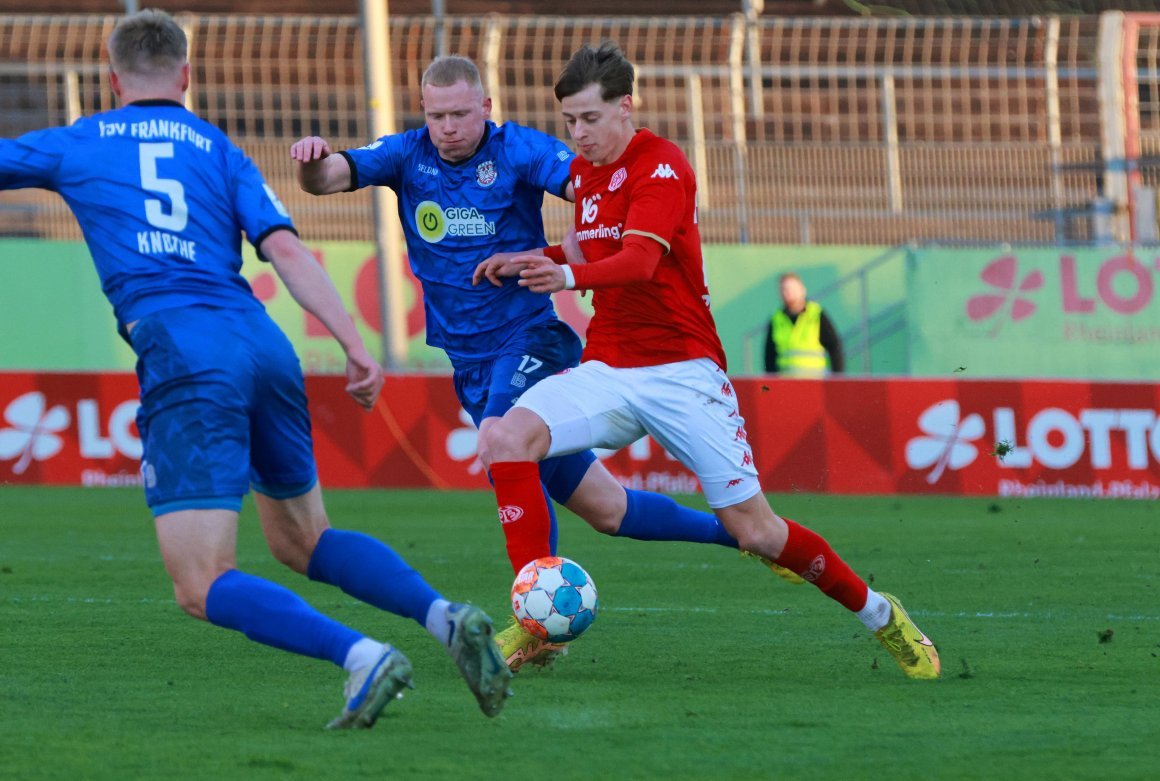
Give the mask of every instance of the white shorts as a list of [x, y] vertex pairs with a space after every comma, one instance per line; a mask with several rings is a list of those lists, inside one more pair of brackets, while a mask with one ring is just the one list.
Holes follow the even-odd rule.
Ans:
[[733, 387], [724, 372], [711, 360], [704, 358], [648, 367], [614, 368], [594, 360], [543, 380], [524, 392], [515, 405], [531, 410], [545, 422], [552, 436], [548, 457], [595, 448], [619, 449], [648, 434], [697, 476], [710, 508], [723, 508], [743, 502], [761, 491]]

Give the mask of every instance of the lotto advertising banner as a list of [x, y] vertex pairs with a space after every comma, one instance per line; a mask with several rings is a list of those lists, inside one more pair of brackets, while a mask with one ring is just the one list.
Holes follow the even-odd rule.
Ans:
[[[960, 380], [954, 381], [832, 379], [812, 381], [742, 379], [734, 384], [747, 425], [737, 433], [748, 438], [766, 490], [866, 494], [937, 494], [1160, 499], [1160, 390], [1153, 384]], [[323, 483], [335, 487], [487, 488], [487, 483], [476, 455], [476, 431], [455, 400], [448, 377], [391, 376], [375, 411], [364, 413], [345, 394], [341, 377], [310, 377], [307, 382], [314, 424], [316, 453]], [[137, 407], [135, 378], [128, 374], [0, 373], [0, 483], [106, 486], [137, 484], [141, 444], [134, 424]], [[696, 478], [647, 438], [615, 454], [601, 454], [610, 470], [629, 487], [676, 493], [696, 492]]]
[[911, 370], [915, 376], [943, 376], [956, 371], [979, 377], [1038, 376], [1115, 379], [1157, 379], [1160, 375], [1156, 355], [1160, 342], [1160, 260], [1155, 249], [1137, 251], [1045, 248], [1012, 251], [917, 249], [910, 258], [907, 288]]

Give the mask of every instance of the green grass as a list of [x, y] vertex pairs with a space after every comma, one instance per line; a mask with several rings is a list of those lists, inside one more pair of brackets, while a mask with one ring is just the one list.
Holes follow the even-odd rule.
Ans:
[[[907, 681], [853, 617], [808, 586], [791, 587], [732, 551], [674, 543], [652, 544], [599, 537], [570, 515], [562, 519], [562, 551], [586, 565], [600, 587], [601, 618], [556, 669], [518, 674], [514, 698], [495, 721], [482, 717], [447, 657], [420, 628], [279, 568], [265, 551], [251, 506], [242, 514], [239, 566], [292, 586], [326, 613], [405, 650], [415, 665], [417, 690], [388, 709], [371, 732], [329, 734], [321, 728], [341, 707], [342, 672], [324, 663], [262, 648], [235, 634], [188, 619], [175, 606], [142, 500], [136, 491], [2, 487], [0, 493], [0, 775], [1, 779], [502, 779], [949, 779], [1155, 779], [1160, 759], [1160, 518], [1155, 503], [775, 496], [774, 507], [822, 532], [859, 573], [901, 598], [942, 651], [943, 681]], [[485, 493], [329, 492], [328, 505], [334, 524], [364, 530], [390, 542], [451, 599], [471, 599], [502, 621], [510, 577], [491, 497]]]

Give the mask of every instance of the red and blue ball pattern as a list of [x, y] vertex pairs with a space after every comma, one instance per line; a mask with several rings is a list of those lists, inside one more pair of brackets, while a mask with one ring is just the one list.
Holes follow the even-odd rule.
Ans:
[[580, 565], [565, 557], [543, 557], [527, 563], [517, 575], [511, 591], [513, 613], [523, 628], [537, 638], [555, 643], [569, 642], [582, 634], [595, 620], [598, 610], [598, 594], [592, 579]]

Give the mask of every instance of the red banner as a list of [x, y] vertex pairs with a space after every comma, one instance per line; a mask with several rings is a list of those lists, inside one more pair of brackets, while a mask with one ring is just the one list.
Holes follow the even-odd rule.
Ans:
[[[1160, 390], [1153, 384], [1073, 382], [876, 379], [829, 379], [820, 381], [743, 379], [735, 383], [754, 455], [765, 490], [868, 494], [882, 493], [1160, 498]], [[335, 487], [484, 488], [488, 485], [476, 456], [476, 431], [459, 406], [447, 376], [398, 376], [389, 378], [377, 409], [365, 414], [344, 394], [339, 377], [308, 377], [317, 458], [323, 484]], [[137, 406], [135, 377], [128, 374], [1, 373], [0, 378], [0, 484], [136, 485], [141, 447], [134, 421]], [[690, 472], [648, 438], [604, 459], [609, 469], [629, 487], [669, 492], [695, 492], [698, 484]]]

